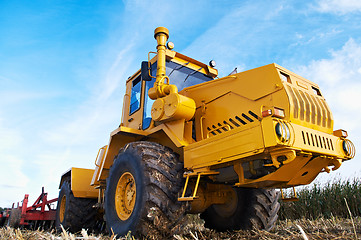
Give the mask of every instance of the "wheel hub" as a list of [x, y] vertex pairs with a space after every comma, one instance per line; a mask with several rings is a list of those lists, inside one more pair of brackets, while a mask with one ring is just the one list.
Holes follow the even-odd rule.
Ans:
[[128, 219], [131, 215], [133, 211], [135, 203], [136, 197], [136, 187], [135, 180], [133, 176], [130, 172], [125, 172], [119, 179], [117, 184], [115, 196], [115, 207], [119, 218], [124, 221]]
[[220, 216], [225, 217], [229, 217], [233, 215], [236, 211], [239, 202], [237, 194], [233, 188], [228, 194], [227, 200], [225, 204], [221, 204], [217, 205], [218, 204], [213, 205], [214, 209]]
[[63, 223], [65, 214], [66, 202], [66, 196], [64, 195], [61, 200], [60, 204], [59, 217], [61, 223], [62, 221]]

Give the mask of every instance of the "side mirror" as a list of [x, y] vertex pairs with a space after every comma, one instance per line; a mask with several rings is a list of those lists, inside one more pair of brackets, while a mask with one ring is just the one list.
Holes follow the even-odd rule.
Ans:
[[143, 61], [141, 64], [141, 76], [142, 80], [147, 81], [151, 81], [152, 79], [149, 73], [150, 72], [149, 69], [149, 63], [147, 61]]

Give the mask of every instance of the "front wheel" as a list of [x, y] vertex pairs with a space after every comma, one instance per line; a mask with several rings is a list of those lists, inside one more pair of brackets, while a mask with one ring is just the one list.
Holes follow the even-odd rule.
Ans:
[[278, 211], [280, 207], [278, 200], [280, 194], [273, 189], [263, 189], [241, 188], [235, 188], [231, 198], [226, 204], [218, 205], [211, 205], [206, 211], [201, 214], [201, 218], [205, 220], [205, 227], [221, 231], [258, 228], [256, 229], [264, 229], [268, 231], [272, 229], [278, 217]]
[[122, 236], [126, 235], [129, 231], [136, 235], [141, 235], [145, 236], [150, 234], [155, 235], [168, 236], [178, 230], [177, 225], [184, 217], [186, 208], [185, 204], [177, 201], [177, 197], [183, 185], [183, 165], [173, 151], [159, 144], [151, 142], [135, 142], [129, 144], [121, 150], [116, 157], [110, 170], [105, 193], [105, 217], [109, 232]]

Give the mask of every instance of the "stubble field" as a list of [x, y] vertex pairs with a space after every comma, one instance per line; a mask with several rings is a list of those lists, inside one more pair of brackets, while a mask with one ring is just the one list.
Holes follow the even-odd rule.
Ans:
[[[361, 179], [356, 178], [343, 181], [337, 180], [323, 185], [318, 184], [314, 184], [302, 189], [298, 192], [299, 201], [295, 202], [283, 202], [279, 215], [279, 219], [274, 229], [269, 232], [255, 229], [247, 231], [219, 232], [204, 228], [202, 220], [196, 215], [188, 215], [186, 223], [182, 228], [183, 232], [178, 235], [173, 235], [170, 239], [183, 240], [220, 239], [224, 240], [229, 239], [323, 239], [361, 239]], [[95, 235], [84, 230], [76, 234], [71, 234], [65, 230], [59, 234], [52, 231], [17, 229], [6, 227], [0, 229], [0, 239], [39, 240], [37, 239], [51, 240], [56, 240], [91, 239], [104, 240], [115, 239], [116, 236], [100, 235]], [[144, 239], [162, 239], [162, 237], [149, 235]], [[119, 239], [135, 239], [130, 232], [128, 235]]]

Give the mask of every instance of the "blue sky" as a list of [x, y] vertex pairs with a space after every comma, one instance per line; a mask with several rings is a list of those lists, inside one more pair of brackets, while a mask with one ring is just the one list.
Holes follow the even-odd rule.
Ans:
[[[41, 186], [45, 186], [51, 197], [57, 197], [57, 188], [61, 174], [72, 166], [92, 168], [99, 147], [108, 143], [109, 133], [119, 125], [124, 92], [125, 80], [140, 67], [140, 62], [147, 59], [147, 52], [155, 50], [154, 29], [159, 26], [166, 26], [170, 32], [170, 40], [175, 43], [175, 50], [207, 63], [212, 59], [216, 60], [220, 76], [228, 75], [236, 66], [240, 71], [275, 62], [319, 84], [334, 114], [335, 128], [345, 128], [358, 149], [361, 149], [361, 131], [358, 127], [361, 117], [360, 107], [361, 97], [361, 2], [354, 0], [275, 1], [202, 1], [160, 1], [131, 0], [125, 1], [0, 1], [0, 167], [0, 206], [10, 206], [11, 202], [21, 200], [26, 192], [31, 194], [31, 202], [40, 192]], [[357, 157], [346, 163], [337, 172], [320, 178], [326, 179], [336, 176], [346, 177], [360, 175], [361, 167]]]

